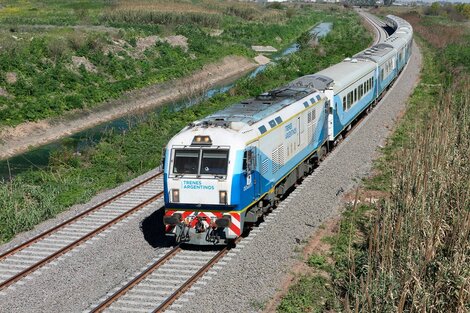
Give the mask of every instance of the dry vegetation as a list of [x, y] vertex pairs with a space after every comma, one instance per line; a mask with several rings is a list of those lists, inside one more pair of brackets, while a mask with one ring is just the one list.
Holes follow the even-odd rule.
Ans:
[[425, 40], [424, 47], [426, 61], [422, 79], [411, 100], [411, 108], [391, 141], [385, 166], [391, 169], [388, 180], [390, 196], [374, 207], [370, 218], [359, 227], [366, 239], [350, 240], [346, 275], [340, 285], [344, 293], [346, 309], [363, 312], [468, 312], [470, 308], [470, 93], [468, 30], [460, 25], [445, 25], [442, 21], [423, 17], [415, 13], [401, 15], [411, 23], [417, 36]]
[[201, 13], [214, 14], [219, 13], [217, 9], [212, 9], [207, 6], [196, 5], [192, 3], [188, 2], [166, 1], [155, 2], [141, 1], [119, 1], [114, 4], [112, 9], [116, 10], [149, 11], [169, 12], [190, 13]]
[[361, 201], [360, 205], [347, 208], [341, 221], [336, 235], [325, 239], [332, 244], [330, 252], [322, 254], [323, 258], [332, 257], [334, 263], [328, 271], [332, 278], [321, 286], [311, 282], [317, 277], [311, 277], [293, 286], [290, 291], [301, 294], [295, 298], [302, 300], [312, 295], [325, 293], [324, 285], [333, 284], [336, 290], [322, 297], [328, 302], [294, 301], [287, 296], [278, 308], [278, 312], [329, 312], [333, 311], [352, 312], [470, 312], [470, 89], [470, 31], [467, 24], [452, 20], [450, 16], [425, 16], [416, 12], [409, 13], [400, 8], [403, 17], [413, 25], [415, 36], [420, 43], [424, 64], [421, 74], [421, 81], [410, 98], [407, 110], [383, 151], [384, 155], [376, 164], [377, 175], [365, 181], [366, 189], [362, 193], [366, 195], [372, 192], [384, 195], [380, 201], [374, 203]]
[[139, 20], [146, 20], [160, 24], [176, 24], [182, 19], [190, 19], [204, 26], [211, 27], [218, 26], [222, 22], [221, 17], [222, 14], [253, 21], [261, 21], [282, 22], [286, 20], [286, 14], [281, 10], [271, 9], [267, 9], [253, 3], [239, 2], [224, 2], [212, 0], [208, 0], [198, 1], [197, 4], [184, 1], [161, 1], [148, 3], [148, 1], [137, 0], [135, 1], [118, 1], [104, 12], [102, 19], [105, 21], [124, 21], [128, 22], [132, 19]]
[[[458, 82], [449, 89], [443, 90], [441, 99], [429, 114], [429, 122], [425, 126], [417, 125], [412, 134], [409, 146], [397, 152], [391, 198], [379, 206], [369, 229], [366, 258], [363, 264], [356, 264], [359, 258], [351, 256], [349, 278], [350, 299], [354, 299], [352, 306], [362, 312], [465, 312], [469, 309], [470, 293], [470, 173], [469, 161], [470, 147], [470, 80], [462, 77], [463, 81]], [[356, 275], [364, 270], [364, 275]]]
[[408, 14], [403, 14], [402, 17], [412, 24], [415, 32], [419, 33], [426, 41], [432, 45], [437, 48], [444, 48], [450, 44], [459, 42], [464, 34], [465, 30], [462, 26], [454, 25], [448, 25], [438, 24], [431, 27], [422, 23], [422, 17], [417, 14], [410, 13]]

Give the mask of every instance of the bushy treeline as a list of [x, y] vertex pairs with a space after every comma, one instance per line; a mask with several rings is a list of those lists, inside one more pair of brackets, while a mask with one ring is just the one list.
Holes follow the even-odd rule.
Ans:
[[429, 15], [444, 16], [456, 21], [462, 21], [470, 19], [470, 3], [457, 3], [459, 4], [448, 3], [434, 2], [429, 6], [424, 9], [424, 14]]

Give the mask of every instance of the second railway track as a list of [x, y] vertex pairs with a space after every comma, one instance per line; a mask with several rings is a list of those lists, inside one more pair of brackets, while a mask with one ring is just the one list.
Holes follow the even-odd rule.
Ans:
[[13, 284], [66, 253], [80, 245], [162, 197], [163, 185], [161, 173], [158, 173], [127, 189], [54, 227], [11, 249], [0, 255], [0, 290]]

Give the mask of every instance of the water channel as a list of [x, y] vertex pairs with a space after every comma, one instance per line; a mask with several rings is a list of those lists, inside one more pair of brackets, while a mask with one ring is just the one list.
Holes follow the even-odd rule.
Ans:
[[[98, 143], [100, 139], [111, 131], [114, 133], [122, 133], [128, 130], [131, 126], [146, 120], [144, 115], [140, 114], [132, 114], [116, 119], [77, 133], [59, 140], [5, 160], [0, 161], [0, 181], [9, 179], [19, 173], [32, 169], [39, 169], [47, 167], [49, 163], [49, 159], [52, 153], [59, 150], [64, 147], [70, 148], [78, 153]], [[215, 95], [226, 92], [235, 85], [236, 81], [231, 83], [215, 87], [207, 91], [201, 96], [165, 105], [165, 106], [176, 112], [181, 109], [198, 103]], [[295, 43], [285, 49], [271, 55], [271, 62], [265, 65], [260, 65], [250, 73], [246, 74], [250, 77], [255, 77], [266, 69], [267, 66], [274, 63], [281, 58], [298, 51], [299, 45]], [[320, 23], [314, 27], [309, 31], [312, 37], [321, 38], [327, 35], [332, 30], [332, 23]], [[162, 105], [153, 109], [149, 112], [157, 112], [162, 109]]]

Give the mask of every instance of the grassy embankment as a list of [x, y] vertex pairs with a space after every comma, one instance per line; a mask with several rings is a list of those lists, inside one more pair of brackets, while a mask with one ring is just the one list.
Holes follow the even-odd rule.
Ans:
[[[321, 11], [303, 14], [302, 10], [282, 6], [270, 9], [253, 4], [209, 0], [188, 2], [184, 1], [108, 1], [104, 0], [75, 2], [51, 0], [43, 1], [23, 1], [9, 0], [0, 7], [0, 41], [2, 45], [0, 56], [0, 126], [14, 126], [23, 122], [61, 116], [68, 112], [92, 108], [107, 100], [118, 97], [126, 91], [184, 76], [200, 68], [205, 64], [216, 61], [228, 55], [243, 55], [251, 57], [255, 55], [249, 46], [259, 44], [281, 48], [291, 43], [301, 31], [305, 31], [320, 19]], [[177, 35], [187, 37], [187, 47], [181, 38], [169, 38], [170, 42], [165, 41], [167, 37]]]
[[363, 189], [358, 191], [359, 198], [366, 197], [372, 191], [382, 191], [383, 199], [374, 205], [363, 203], [346, 208], [335, 235], [324, 240], [331, 247], [327, 253], [311, 255], [307, 261], [318, 274], [305, 276], [292, 286], [278, 308], [278, 312], [328, 312], [332, 310], [347, 312], [470, 312], [470, 67], [469, 27], [459, 22], [452, 22], [443, 17], [422, 17], [416, 14], [401, 15], [412, 24], [424, 55], [424, 64], [420, 83], [412, 95], [406, 112], [384, 150], [383, 157], [376, 162], [377, 175], [365, 181]]
[[164, 109], [158, 114], [151, 114], [146, 121], [122, 135], [110, 134], [101, 142], [81, 155], [75, 155], [73, 151], [63, 150], [52, 156], [49, 170], [31, 171], [14, 177], [12, 181], [0, 184], [0, 242], [8, 241], [17, 233], [31, 228], [38, 223], [57, 214], [73, 204], [87, 201], [100, 190], [114, 187], [121, 183], [158, 166], [160, 162], [162, 148], [172, 136], [190, 122], [205, 116], [244, 98], [258, 94], [263, 91], [280, 85], [299, 76], [315, 72], [346, 57], [364, 48], [370, 42], [370, 38], [362, 26], [357, 16], [346, 11], [317, 13], [303, 7], [301, 16], [312, 14], [311, 20], [334, 21], [333, 30], [317, 47], [304, 47], [297, 53], [281, 61], [275, 66], [270, 67], [262, 74], [253, 79], [243, 79], [227, 94], [221, 94], [196, 106], [174, 113]]

